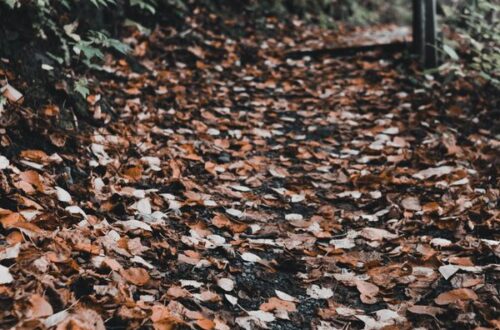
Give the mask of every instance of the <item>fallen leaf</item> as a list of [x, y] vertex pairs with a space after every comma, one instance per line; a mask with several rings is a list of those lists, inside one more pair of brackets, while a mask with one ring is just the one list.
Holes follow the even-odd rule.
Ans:
[[398, 236], [387, 231], [388, 230], [377, 228], [370, 227], [366, 227], [361, 230], [359, 234], [363, 237], [369, 240], [375, 241], [388, 240], [396, 239]]
[[234, 281], [228, 278], [221, 278], [217, 280], [217, 285], [225, 291], [228, 292], [232, 291], [234, 288]]
[[396, 312], [388, 309], [384, 309], [375, 312], [375, 318], [364, 315], [356, 315], [356, 317], [365, 323], [365, 330], [385, 329], [395, 325], [402, 324], [406, 322], [406, 318], [400, 315]]
[[152, 213], [152, 209], [151, 205], [150, 200], [149, 198], [141, 198], [136, 204], [136, 208], [139, 213], [148, 215]]
[[460, 302], [458, 301], [477, 300], [478, 298], [477, 294], [473, 290], [465, 288], [458, 288], [460, 289], [455, 289], [447, 292], [441, 293], [438, 297], [434, 299], [435, 303], [439, 305], [447, 305], [453, 303]]
[[451, 173], [456, 170], [454, 167], [448, 166], [439, 166], [441, 167], [430, 168], [420, 171], [413, 175], [413, 177], [421, 180], [425, 180], [435, 176], [435, 177], [439, 177], [450, 174]]
[[59, 201], [67, 203], [71, 203], [72, 201], [71, 195], [65, 190], [63, 188], [59, 187], [56, 186], [55, 188], [57, 197]]
[[0, 260], [10, 259], [14, 259], [17, 258], [20, 252], [21, 243], [17, 243], [13, 245], [5, 248], [6, 249], [0, 250]]
[[249, 315], [263, 322], [272, 322], [276, 319], [272, 313], [267, 312], [259, 310], [257, 311], [248, 311], [248, 315]]
[[238, 298], [228, 294], [225, 294], [225, 297], [233, 306], [237, 304], [238, 302]]
[[149, 274], [148, 273], [145, 269], [136, 267], [131, 267], [133, 268], [124, 269], [120, 271], [120, 274], [129, 282], [135, 285], [139, 286], [143, 286], [149, 282], [150, 278]]
[[430, 242], [431, 245], [437, 247], [448, 247], [454, 244], [450, 241], [451, 240], [440, 238], [433, 238]]
[[299, 221], [303, 220], [303, 216], [301, 214], [297, 214], [293, 213], [291, 214], [287, 214], [285, 215], [285, 219], [288, 221]]
[[298, 299], [284, 292], [277, 290], [275, 290], [275, 292], [278, 298], [281, 298], [279, 299], [291, 302], [297, 302], [298, 300]]
[[372, 304], [376, 302], [376, 297], [379, 292], [379, 288], [375, 285], [366, 281], [360, 280], [356, 280], [356, 286], [361, 295], [360, 296], [362, 302], [368, 304]]
[[6, 284], [10, 283], [14, 281], [14, 279], [10, 272], [9, 273], [9, 268], [6, 267], [2, 265], [0, 265], [0, 284]]
[[167, 291], [167, 295], [176, 298], [182, 298], [190, 296], [190, 292], [180, 286], [171, 286]]
[[245, 261], [253, 263], [261, 261], [262, 259], [258, 256], [252, 253], [248, 252], [245, 252], [241, 254], [241, 258]]
[[416, 197], [406, 197], [401, 201], [401, 205], [402, 205], [404, 209], [412, 211], [419, 211], [423, 208], [422, 207], [418, 198]]
[[26, 159], [30, 160], [35, 162], [44, 163], [48, 161], [49, 157], [44, 151], [40, 150], [24, 150], [20, 153], [20, 157]]
[[73, 313], [68, 315], [67, 318], [57, 325], [56, 330], [79, 329], [105, 330], [104, 322], [99, 314], [95, 311], [91, 309], [78, 309]]
[[328, 299], [332, 297], [333, 297], [333, 290], [329, 288], [321, 287], [317, 285], [313, 285], [307, 289], [307, 293], [311, 298], [318, 299]]
[[243, 192], [247, 192], [251, 191], [251, 189], [245, 186], [237, 185], [231, 185], [233, 186], [229, 186], [234, 190]]
[[439, 271], [443, 277], [447, 280], [451, 277], [460, 269], [458, 266], [452, 265], [444, 265], [446, 266], [441, 266], [439, 267]]
[[125, 221], [122, 221], [118, 222], [124, 229], [129, 230], [142, 229], [148, 231], [152, 231], [152, 228], [146, 223], [142, 221], [136, 220], [129, 220]]
[[37, 294], [33, 294], [30, 298], [30, 303], [32, 307], [29, 313], [29, 317], [34, 318], [38, 318], [45, 317], [49, 316], [53, 314], [53, 309], [49, 302], [43, 297]]
[[437, 307], [431, 306], [418, 305], [414, 305], [408, 308], [408, 310], [412, 313], [420, 315], [428, 315], [434, 317], [445, 312], [445, 309]]
[[0, 88], [0, 93], [8, 100], [15, 103], [22, 104], [24, 99], [23, 94], [9, 84], [6, 84], [6, 85]]
[[180, 280], [181, 284], [181, 287], [188, 287], [199, 288], [203, 286], [203, 283], [197, 281], [191, 280]]
[[293, 312], [297, 311], [295, 303], [288, 301], [282, 300], [278, 298], [274, 297], [270, 297], [266, 303], [261, 304], [259, 308], [260, 310], [268, 312], [276, 310], [284, 310], [288, 312]]
[[9, 160], [4, 156], [0, 155], [0, 170], [4, 170], [8, 168], [10, 164]]

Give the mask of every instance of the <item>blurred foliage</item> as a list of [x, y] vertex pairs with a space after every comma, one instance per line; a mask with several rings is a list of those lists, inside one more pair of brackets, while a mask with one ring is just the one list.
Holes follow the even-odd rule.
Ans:
[[335, 26], [336, 22], [340, 21], [352, 23], [358, 25], [363, 25], [379, 23], [388, 23], [405, 24], [410, 23], [411, 15], [411, 4], [406, 0], [394, 0], [390, 2], [382, 0], [360, 0], [356, 1], [348, 0], [252, 0], [244, 1], [232, 0], [250, 11], [284, 17], [288, 17], [292, 14], [311, 22], [318, 23], [326, 27]]
[[445, 37], [443, 51], [445, 56], [449, 61], [443, 68], [447, 73], [474, 78], [475, 82], [491, 83], [495, 88], [500, 88], [500, 4], [493, 0], [468, 0], [470, 1], [450, 2], [444, 6], [446, 16], [444, 21], [445, 27]]
[[97, 69], [104, 56], [103, 51], [110, 50], [125, 53], [128, 49], [114, 37], [119, 24], [142, 26], [143, 21], [149, 23], [149, 27], [154, 26], [155, 21], [173, 16], [183, 17], [190, 14], [191, 10], [197, 6], [203, 6], [215, 13], [228, 16], [244, 11], [251, 15], [276, 15], [285, 19], [294, 15], [311, 22], [331, 27], [339, 20], [360, 24], [391, 21], [400, 22], [409, 16], [411, 9], [403, 5], [404, 0], [398, 0], [394, 3], [389, 4], [381, 0], [362, 0], [358, 1], [342, 0], [223, 0], [219, 1], [209, 0], [0, 0], [0, 16], [5, 17], [0, 24], [0, 55], [7, 56], [10, 49], [18, 47], [14, 41], [23, 39], [38, 49], [44, 49], [48, 57], [60, 65], [69, 66], [79, 62], [92, 69]]
[[[364, 25], [382, 23], [411, 24], [411, 2], [407, 0], [386, 1], [382, 0], [182, 0], [0, 0], [0, 56], [16, 56], [17, 41], [31, 44], [35, 49], [44, 51], [47, 57], [59, 65], [68, 67], [81, 64], [90, 69], [99, 70], [105, 51], [113, 51], [125, 54], [129, 49], [116, 38], [120, 25], [135, 26], [146, 32], [159, 21], [172, 23], [172, 17], [182, 18], [190, 14], [195, 7], [203, 6], [212, 12], [225, 17], [234, 17], [235, 13], [245, 12], [256, 17], [272, 15], [285, 19], [296, 17], [327, 27], [334, 27], [338, 21], [348, 22], [354, 25]], [[446, 65], [450, 72], [460, 75], [472, 75], [497, 85], [499, 84], [499, 6], [495, 0], [442, 0], [446, 17], [444, 22], [448, 28], [442, 52], [445, 57], [450, 60]]]

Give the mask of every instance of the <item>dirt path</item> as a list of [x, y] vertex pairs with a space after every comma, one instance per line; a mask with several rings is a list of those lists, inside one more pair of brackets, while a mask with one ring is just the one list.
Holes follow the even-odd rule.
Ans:
[[[169, 329], [182, 324], [204, 329], [267, 328], [273, 329], [420, 328], [494, 326], [498, 315], [498, 192], [495, 156], [500, 143], [481, 119], [481, 103], [465, 95], [453, 98], [417, 88], [408, 77], [410, 64], [402, 54], [383, 56], [373, 53], [347, 58], [323, 58], [287, 59], [285, 53], [299, 49], [321, 47], [329, 37], [299, 26], [295, 35], [276, 24], [269, 23], [267, 34], [230, 39], [206, 28], [195, 25], [180, 38], [169, 30], [157, 30], [148, 39], [136, 37], [135, 56], [144, 73], [133, 72], [126, 63], [109, 59], [108, 75], [102, 76], [88, 103], [94, 117], [102, 126], [87, 134], [68, 136], [49, 131], [42, 141], [21, 142], [7, 155], [11, 165], [2, 174], [12, 186], [6, 192], [2, 222], [7, 251], [20, 246], [21, 252], [13, 258], [0, 254], [14, 282], [0, 287], [1, 328], [23, 323], [27, 329], [36, 324], [79, 324], [84, 328], [134, 329], [143, 328]], [[476, 104], [475, 114], [465, 107]], [[44, 149], [47, 155], [32, 150]]]

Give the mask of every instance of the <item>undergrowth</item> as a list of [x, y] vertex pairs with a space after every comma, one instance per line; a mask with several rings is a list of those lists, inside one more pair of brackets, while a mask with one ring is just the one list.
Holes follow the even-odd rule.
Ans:
[[476, 0], [463, 3], [457, 3], [445, 6], [446, 17], [444, 22], [445, 26], [445, 42], [443, 50], [448, 60], [442, 69], [450, 74], [469, 78], [479, 85], [490, 84], [496, 88], [500, 89], [500, 5], [496, 2], [489, 0]]

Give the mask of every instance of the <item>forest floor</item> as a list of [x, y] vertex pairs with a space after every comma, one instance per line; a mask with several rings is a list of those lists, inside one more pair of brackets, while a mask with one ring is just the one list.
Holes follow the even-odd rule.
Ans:
[[[454, 82], [448, 89], [429, 76], [417, 78], [416, 64], [403, 53], [370, 52], [344, 57], [332, 57], [320, 50], [342, 44], [338, 32], [311, 28], [297, 22], [290, 26], [272, 19], [259, 34], [249, 27], [233, 38], [209, 21], [192, 20], [186, 31], [158, 27], [149, 37], [136, 33], [124, 40], [132, 45], [135, 64], [108, 55], [104, 72], [88, 78], [94, 87], [87, 99], [90, 121], [75, 115], [69, 120], [77, 129], [70, 131], [51, 125], [63, 111], [56, 105], [33, 107], [9, 105], [4, 113], [1, 134], [0, 327], [76, 329], [194, 328], [199, 329], [378, 329], [499, 328], [499, 165], [500, 139], [492, 103], [464, 79]], [[5, 62], [0, 74], [15, 76]]]

